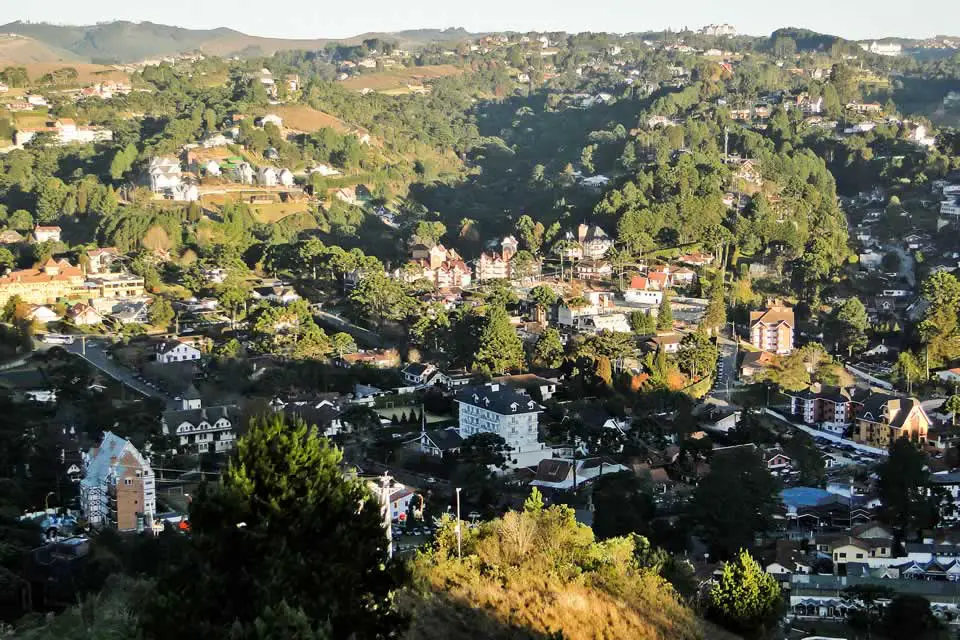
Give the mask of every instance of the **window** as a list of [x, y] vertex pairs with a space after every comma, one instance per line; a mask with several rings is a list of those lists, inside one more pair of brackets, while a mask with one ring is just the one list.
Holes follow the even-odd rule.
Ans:
[[862, 559], [864, 556], [864, 554], [862, 553], [857, 553], [856, 556], [857, 559]]
[[130, 478], [125, 478], [124, 480], [124, 484], [128, 486], [131, 486], [132, 484], [132, 479]]
[[844, 560], [847, 556], [848, 555], [844, 552], [842, 552], [839, 554], [840, 558], [844, 558]]

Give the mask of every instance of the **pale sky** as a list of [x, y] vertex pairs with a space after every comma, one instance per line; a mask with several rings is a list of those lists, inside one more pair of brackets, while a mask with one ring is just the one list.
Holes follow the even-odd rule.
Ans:
[[960, 36], [960, 3], [956, 0], [762, 0], [575, 0], [363, 0], [359, 1], [309, 0], [205, 2], [201, 0], [165, 0], [156, 3], [139, 0], [47, 0], [30, 3], [0, 0], [0, 25], [16, 20], [55, 22], [61, 24], [87, 24], [118, 19], [153, 22], [195, 28], [229, 27], [253, 35], [295, 38], [346, 37], [369, 31], [396, 31], [405, 29], [463, 27], [472, 32], [495, 31], [591, 31], [624, 32], [687, 27], [696, 28], [705, 24], [730, 22], [742, 33], [764, 36], [781, 26], [803, 27], [852, 39], [894, 36], [921, 38], [940, 34]]

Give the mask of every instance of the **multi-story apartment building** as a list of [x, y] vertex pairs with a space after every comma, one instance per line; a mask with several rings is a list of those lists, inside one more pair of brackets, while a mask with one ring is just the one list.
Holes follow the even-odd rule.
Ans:
[[506, 279], [510, 278], [510, 261], [499, 254], [491, 252], [483, 252], [478, 260], [476, 267], [476, 279], [481, 282], [489, 280]]
[[80, 499], [81, 509], [91, 525], [98, 527], [111, 527], [121, 531], [141, 530], [152, 526], [153, 515], [156, 511], [156, 488], [154, 474], [150, 464], [130, 442], [108, 431], [104, 435], [100, 445], [91, 449], [84, 457], [84, 477], [80, 483]]
[[0, 277], [0, 305], [15, 296], [19, 296], [25, 303], [41, 305], [50, 304], [71, 298], [88, 300], [95, 299], [138, 298], [144, 296], [144, 281], [142, 277], [126, 273], [101, 273], [85, 278], [82, 268], [70, 264], [66, 259], [56, 260], [51, 258], [39, 268], [17, 270]]
[[853, 438], [860, 443], [886, 450], [894, 440], [905, 437], [915, 441], [926, 441], [931, 421], [918, 400], [914, 398], [903, 398], [875, 392], [865, 399], [856, 417], [856, 425]]
[[167, 411], [162, 414], [162, 430], [165, 435], [173, 435], [177, 437], [180, 450], [195, 453], [224, 453], [233, 449], [236, 438], [233, 426], [240, 420], [240, 411], [238, 406], [230, 405], [203, 407], [201, 397], [193, 386], [184, 393], [180, 409]]
[[759, 349], [781, 355], [788, 355], [794, 350], [794, 333], [795, 321], [794, 312], [791, 308], [776, 304], [772, 304], [764, 311], [750, 312], [750, 343]]
[[72, 297], [85, 284], [81, 268], [71, 265], [65, 258], [58, 261], [50, 258], [42, 267], [12, 271], [0, 278], [0, 305], [4, 304], [11, 298], [18, 295], [24, 303], [42, 305], [54, 303], [61, 299]]
[[104, 273], [88, 277], [86, 285], [90, 297], [101, 298], [138, 298], [144, 296], [145, 292], [144, 288], [145, 282], [142, 277], [127, 273]]
[[507, 385], [491, 383], [483, 385], [467, 387], [458, 392], [455, 399], [458, 404], [459, 423], [459, 436], [464, 439], [479, 433], [494, 433], [502, 437], [511, 451], [507, 461], [509, 466], [533, 466], [543, 458], [550, 457], [551, 453], [538, 439], [538, 416], [544, 409], [530, 397]]
[[818, 383], [809, 388], [798, 392], [783, 391], [791, 400], [791, 411], [792, 415], [802, 420], [805, 424], [821, 426], [825, 430], [842, 436], [853, 422], [855, 413], [860, 404], [855, 400], [851, 391], [835, 387], [822, 386]]

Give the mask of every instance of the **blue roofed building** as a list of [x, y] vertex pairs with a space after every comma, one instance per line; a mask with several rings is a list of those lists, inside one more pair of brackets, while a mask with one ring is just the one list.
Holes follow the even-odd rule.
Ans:
[[84, 457], [85, 474], [80, 483], [80, 497], [81, 509], [90, 524], [95, 527], [110, 527], [122, 531], [142, 530], [146, 527], [152, 527], [153, 516], [156, 511], [156, 487], [154, 474], [150, 464], [130, 442], [107, 430], [100, 445], [92, 448]]

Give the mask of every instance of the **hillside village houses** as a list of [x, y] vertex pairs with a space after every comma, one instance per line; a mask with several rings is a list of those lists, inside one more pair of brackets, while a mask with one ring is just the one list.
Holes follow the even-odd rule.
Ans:
[[183, 395], [180, 408], [166, 411], [162, 415], [162, 427], [164, 435], [172, 435], [177, 438], [178, 449], [185, 452], [200, 453], [223, 453], [233, 449], [236, 438], [234, 426], [240, 419], [240, 408], [235, 405], [227, 405], [204, 407], [202, 400], [195, 387], [191, 385]]
[[160, 196], [177, 201], [195, 201], [199, 199], [199, 192], [196, 186], [182, 171], [180, 162], [176, 157], [162, 156], [152, 158], [147, 168], [147, 175], [151, 191]]
[[394, 276], [406, 282], [413, 282], [424, 279], [430, 282], [438, 289], [463, 288], [470, 286], [472, 279], [472, 271], [454, 249], [448, 249], [439, 244], [432, 247], [420, 244], [412, 247], [411, 252], [412, 261], [394, 272]]
[[800, 419], [804, 424], [818, 426], [824, 430], [839, 435], [845, 435], [848, 429], [853, 423], [856, 411], [863, 405], [854, 399], [854, 390], [826, 386], [816, 383], [807, 389], [799, 392], [783, 391], [784, 395], [791, 399], [791, 414]]
[[582, 257], [589, 259], [601, 259], [613, 246], [613, 240], [608, 236], [604, 230], [595, 225], [580, 224], [577, 229], [577, 240], [582, 248]]
[[30, 127], [18, 128], [14, 135], [14, 144], [21, 148], [32, 141], [40, 134], [50, 134], [54, 143], [59, 145], [92, 143], [97, 142], [107, 142], [113, 139], [113, 131], [102, 127], [78, 126], [74, 120], [67, 118], [62, 118], [41, 127]]
[[73, 265], [67, 260], [50, 258], [41, 267], [11, 271], [0, 277], [0, 304], [5, 304], [11, 297], [18, 296], [26, 303], [31, 304], [46, 305], [69, 299], [90, 301], [140, 298], [144, 296], [144, 281], [141, 277], [125, 273], [109, 273], [99, 270], [95, 273], [84, 274], [83, 269]]
[[108, 527], [123, 531], [136, 531], [151, 527], [156, 508], [156, 486], [154, 473], [148, 460], [128, 441], [106, 430], [100, 444], [84, 455], [84, 477], [80, 483], [80, 507], [90, 524], [95, 527]]
[[511, 278], [511, 260], [517, 252], [519, 245], [518, 241], [512, 236], [507, 236], [500, 241], [500, 251], [483, 251], [477, 261], [475, 279], [481, 282], [491, 280]]

